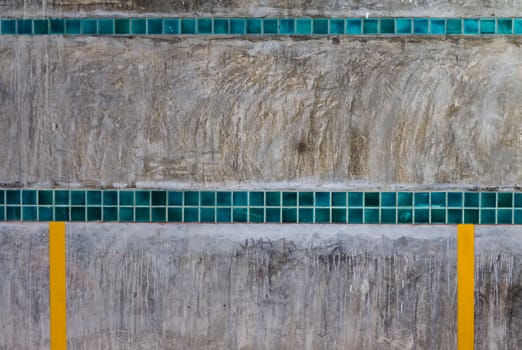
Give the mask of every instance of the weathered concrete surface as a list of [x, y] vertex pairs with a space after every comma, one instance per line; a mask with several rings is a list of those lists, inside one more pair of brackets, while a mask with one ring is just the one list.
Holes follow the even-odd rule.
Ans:
[[384, 187], [396, 184], [415, 184], [430, 188], [439, 184], [487, 186], [516, 186], [522, 184], [522, 39], [485, 38], [469, 39], [343, 39], [337, 44], [330, 39], [225, 39], [22, 37], [2, 36], [0, 41], [0, 140], [3, 150], [0, 154], [0, 182], [45, 185], [78, 183], [84, 186], [106, 186], [120, 182], [132, 186], [142, 183], [225, 184], [276, 182], [320, 183], [367, 184]]
[[399, 16], [505, 16], [510, 17], [522, 14], [522, 5], [519, 1], [491, 0], [344, 0], [131, 0], [127, 1], [115, 0], [0, 0], [0, 12], [4, 16], [35, 15], [49, 16], [54, 15], [80, 16], [88, 14], [104, 15], [108, 12], [120, 14], [152, 14], [159, 13], [177, 15], [266, 16], [264, 15], [311, 16], [323, 15], [334, 16], [363, 16], [368, 12], [374, 16], [394, 15]]
[[[228, 225], [161, 225], [73, 224], [67, 226], [68, 337], [71, 349], [383, 349], [455, 349], [456, 314], [455, 227], [444, 226]], [[47, 224], [2, 224], [0, 231], [0, 349], [46, 349], [48, 340]], [[522, 344], [522, 232], [520, 227], [479, 226], [476, 233], [476, 349], [520, 349]]]

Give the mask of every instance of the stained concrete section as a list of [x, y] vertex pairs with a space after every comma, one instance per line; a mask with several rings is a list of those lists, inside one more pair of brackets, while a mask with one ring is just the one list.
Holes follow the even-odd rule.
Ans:
[[[68, 337], [70, 349], [433, 349], [456, 349], [456, 226], [244, 225], [67, 224]], [[48, 270], [46, 224], [2, 224], [0, 230], [0, 349], [48, 349]], [[516, 349], [522, 346], [522, 227], [485, 226], [476, 228], [476, 349]]]

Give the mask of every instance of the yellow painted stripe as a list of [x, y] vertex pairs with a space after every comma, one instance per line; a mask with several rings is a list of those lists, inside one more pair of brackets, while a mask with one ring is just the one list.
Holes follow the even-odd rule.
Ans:
[[66, 339], [66, 255], [65, 232], [65, 222], [51, 222], [49, 225], [49, 251], [50, 281], [50, 350], [66, 350], [67, 346]]
[[458, 310], [458, 329], [458, 350], [474, 350], [474, 225], [463, 224], [458, 226], [457, 233], [457, 266]]

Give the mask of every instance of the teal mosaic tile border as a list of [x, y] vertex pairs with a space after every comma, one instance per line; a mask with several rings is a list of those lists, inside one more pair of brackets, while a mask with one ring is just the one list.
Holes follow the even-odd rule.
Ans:
[[376, 224], [456, 224], [463, 223], [486, 224], [522, 224], [522, 193], [518, 192], [316, 192], [294, 191], [184, 191], [162, 190], [124, 190], [2, 189], [0, 193], [0, 221], [18, 221], [159, 222], [190, 223], [301, 223]]
[[0, 19], [0, 33], [6, 35], [162, 35], [522, 35], [522, 18], [402, 18], [295, 18], [279, 17], [267, 18], [262, 18], [46, 18]]

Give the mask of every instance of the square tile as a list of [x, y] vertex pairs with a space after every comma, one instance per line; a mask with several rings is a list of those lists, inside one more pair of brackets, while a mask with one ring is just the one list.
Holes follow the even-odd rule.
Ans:
[[216, 197], [217, 195], [217, 205], [226, 206], [232, 205], [232, 196], [231, 192], [217, 192]]
[[35, 190], [23, 190], [22, 193], [22, 204], [36, 205], [37, 203], [37, 191]]
[[429, 209], [415, 209], [414, 214], [414, 220], [415, 224], [428, 224], [429, 222], [430, 215], [429, 214]]
[[37, 221], [37, 207], [35, 206], [23, 206], [22, 209], [22, 220], [27, 221]]
[[313, 21], [313, 34], [317, 34], [321, 35], [328, 34], [328, 19], [324, 18], [314, 18]]
[[312, 192], [299, 192], [299, 205], [300, 207], [309, 206], [313, 206], [314, 204], [314, 193]]
[[350, 18], [346, 20], [346, 33], [352, 35], [358, 35], [362, 33], [362, 23], [361, 19], [357, 18]]
[[266, 204], [268, 206], [280, 206], [281, 204], [281, 193], [279, 192], [265, 192]]
[[214, 34], [228, 34], [230, 33], [229, 24], [229, 20], [225, 18], [218, 18], [214, 19]]
[[16, 20], [12, 19], [3, 19], [5, 20], [1, 20], [1, 24], [2, 28], [1, 29], [2, 34], [15, 34], [17, 33], [16, 24]]
[[347, 196], [346, 192], [332, 192], [332, 206], [335, 207], [346, 207], [347, 201]]
[[171, 206], [181, 206], [183, 202], [183, 194], [182, 192], [174, 191], [168, 191], [167, 197], [168, 195], [168, 205]]
[[283, 208], [282, 211], [282, 222], [285, 223], [296, 223], [297, 221], [297, 209], [293, 208]]
[[266, 34], [278, 34], [278, 19], [276, 18], [264, 18], [263, 21], [263, 33]]
[[309, 18], [298, 18], [295, 20], [296, 24], [296, 34], [301, 35], [308, 35], [312, 34], [312, 20]]
[[363, 22], [363, 33], [366, 34], [378, 34], [378, 19], [364, 19]]
[[432, 192], [431, 195], [431, 207], [434, 208], [446, 208], [446, 193], [444, 192]]
[[414, 204], [415, 208], [425, 208], [429, 207], [429, 193], [427, 192], [418, 192], [414, 193]]
[[102, 212], [101, 207], [88, 207], [87, 210], [87, 221], [101, 221], [102, 219]]
[[299, 211], [299, 223], [313, 223], [314, 221], [314, 210], [311, 208], [300, 208]]
[[431, 223], [434, 224], [445, 224], [446, 222], [446, 210], [444, 209], [432, 209], [431, 212]]
[[482, 209], [480, 212], [480, 223], [483, 224], [495, 224], [496, 222], [496, 210], [492, 209]]
[[182, 212], [182, 208], [178, 207], [170, 207], [167, 209], [167, 213], [168, 217], [167, 218], [168, 222], [177, 222], [179, 223], [183, 221], [182, 218], [183, 214]]
[[345, 20], [342, 18], [333, 18], [331, 19], [330, 20], [330, 34], [344, 34], [345, 30]]
[[477, 19], [464, 19], [464, 34], [479, 34], [479, 20]]
[[496, 206], [496, 193], [488, 193], [485, 192], [481, 193], [481, 207], [484, 208], [495, 208]]
[[216, 210], [217, 218], [217, 222], [224, 223], [230, 223], [232, 218], [231, 212], [231, 208], [217, 208]]
[[71, 217], [71, 221], [79, 222], [84, 221], [86, 221], [86, 212], [85, 207], [71, 207], [70, 211]]
[[522, 208], [522, 193], [515, 193], [514, 196], [514, 207], [517, 208]]
[[151, 208], [151, 221], [154, 222], [166, 222], [166, 208], [153, 208], [155, 207]]
[[261, 192], [258, 191], [254, 192], [250, 192], [249, 195], [249, 200], [250, 206], [264, 206], [264, 192]]
[[246, 223], [248, 220], [248, 209], [246, 208], [233, 208], [233, 222], [238, 223]]
[[210, 18], [198, 18], [197, 21], [197, 30], [198, 34], [212, 34], [212, 19]]
[[398, 206], [405, 207], [414, 205], [413, 204], [413, 193], [411, 192], [398, 192]]
[[262, 19], [260, 18], [250, 18], [246, 20], [246, 33], [249, 34], [262, 34]]
[[215, 192], [205, 191], [204, 192], [200, 192], [200, 201], [202, 206], [215, 206], [216, 203], [215, 198]]
[[282, 193], [283, 201], [283, 206], [296, 206], [297, 204], [297, 193], [295, 192], [284, 192]]
[[413, 30], [414, 34], [428, 34], [429, 32], [429, 19], [425, 18], [415, 18], [413, 21]]
[[184, 219], [183, 221], [187, 223], [192, 223], [197, 222], [199, 221], [198, 208], [184, 208], [183, 212], [184, 214]]
[[452, 35], [462, 34], [462, 19], [458, 18], [454, 18], [450, 19], [446, 19], [446, 33]]
[[381, 206], [386, 207], [396, 207], [397, 202], [396, 197], [396, 193], [394, 192], [382, 192], [381, 195]]
[[105, 35], [111, 35], [115, 33], [114, 23], [114, 19], [98, 19], [98, 34]]
[[135, 192], [135, 205], [138, 206], [150, 206], [151, 203], [150, 198], [150, 191], [139, 190]]
[[108, 222], [117, 222], [118, 220], [118, 209], [115, 207], [104, 207], [102, 211], [103, 213], [103, 221]]
[[184, 205], [189, 206], [198, 206], [199, 204], [199, 192], [195, 191], [185, 191], [184, 193], [183, 191], [184, 201]]
[[21, 204], [21, 191], [19, 190], [7, 190], [6, 193], [6, 203], [9, 204]]
[[330, 209], [322, 208], [316, 208], [315, 211], [315, 222], [318, 223], [324, 223], [322, 224], [330, 223]]
[[348, 209], [348, 223], [351, 224], [362, 224], [363, 222], [363, 210], [361, 209]]
[[280, 26], [280, 34], [287, 35], [291, 35], [295, 33], [295, 20], [292, 18], [282, 18], [279, 20]]
[[483, 34], [495, 34], [496, 32], [496, 23], [495, 19], [480, 19], [480, 33]]
[[65, 32], [65, 20], [63, 19], [57, 18], [53, 18], [49, 20], [50, 24], [49, 22], [50, 33], [53, 34], [64, 34]]
[[122, 206], [133, 206], [134, 204], [134, 191], [130, 190], [123, 190], [119, 192], [119, 205]]
[[263, 223], [264, 221], [264, 209], [262, 208], [250, 208], [249, 215], [249, 222], [254, 223]]
[[66, 19], [65, 22], [65, 33], [69, 35], [76, 35], [81, 34], [81, 20], [79, 19]]
[[86, 192], [87, 202], [88, 205], [101, 205], [102, 203], [102, 192], [97, 190], [90, 190]]
[[332, 208], [332, 223], [345, 224], [347, 221], [347, 210], [345, 209], [338, 209], [334, 208], [333, 210]]
[[[147, 30], [148, 34], [152, 34], [154, 35], [163, 34], [163, 20], [160, 18], [148, 18], [147, 21]], [[210, 28], [212, 28], [212, 24], [210, 22]]]
[[464, 205], [466, 208], [473, 207], [479, 207], [479, 193], [467, 192], [465, 193], [464, 194]]
[[315, 203], [316, 207], [329, 207], [331, 206], [330, 201], [330, 192], [315, 192]]
[[118, 205], [118, 192], [113, 190], [109, 190], [107, 191], [103, 191], [103, 205], [106, 206]]
[[396, 224], [397, 220], [396, 219], [396, 210], [394, 209], [381, 209], [381, 223], [384, 224]]
[[396, 21], [396, 28], [397, 34], [411, 34], [412, 32], [412, 19], [410, 18], [398, 18]]
[[522, 19], [514, 19], [513, 29], [513, 33], [516, 34], [522, 34]]
[[33, 34], [32, 27], [33, 24], [31, 19], [18, 19], [17, 22], [17, 33], [20, 34]]
[[379, 209], [365, 209], [364, 212], [364, 223], [367, 224], [378, 224], [380, 221], [379, 213]]
[[38, 207], [38, 220], [41, 221], [50, 222], [48, 221], [53, 221], [53, 208], [49, 206], [45, 207]]
[[520, 225], [521, 223], [522, 225], [522, 209], [515, 209], [514, 212], [514, 224]]
[[433, 18], [431, 19], [430, 20], [430, 33], [436, 35], [442, 35], [446, 34], [446, 23], [445, 19], [437, 18]]
[[464, 212], [464, 219], [463, 223], [468, 224], [478, 224], [479, 222], [479, 210], [477, 209], [465, 209]]
[[395, 19], [393, 18], [381, 18], [380, 21], [380, 34], [394, 34], [395, 32]]
[[150, 222], [150, 208], [146, 208], [142, 207], [143, 208], [138, 207], [136, 208], [135, 209], [135, 221], [138, 222]]
[[69, 221], [69, 207], [61, 206], [59, 207], [54, 207], [54, 220], [57, 221]]
[[146, 30], [147, 26], [146, 19], [142, 18], [135, 18], [131, 19], [131, 34], [138, 34], [136, 35], [142, 34], [146, 34], [147, 32]]
[[351, 207], [359, 207], [363, 206], [363, 193], [361, 192], [349, 192], [348, 195], [348, 206]]
[[214, 223], [215, 221], [215, 208], [200, 208], [200, 222], [205, 223]]
[[165, 206], [167, 202], [167, 191], [151, 191], [151, 205], [154, 206]]
[[119, 222], [134, 222], [134, 211], [133, 207], [120, 207], [118, 213], [119, 211]]
[[248, 192], [233, 192], [233, 205], [236, 206], [247, 206], [248, 204]]
[[501, 34], [505, 35], [508, 34], [512, 34], [513, 28], [513, 20], [509, 18], [501, 18], [497, 19], [497, 34]]
[[95, 19], [81, 19], [81, 26], [82, 34], [86, 34], [95, 35], [97, 34], [97, 20]]
[[164, 20], [164, 33], [167, 34], [180, 34], [180, 22], [178, 18], [167, 18], [165, 19]]
[[447, 216], [448, 216], [447, 220], [448, 224], [460, 224], [463, 222], [462, 217], [462, 210], [460, 209], [448, 209], [448, 213]]
[[513, 211], [510, 209], [499, 209], [497, 215], [498, 216], [497, 219], [498, 224], [512, 224], [513, 222]]
[[70, 192], [70, 201], [71, 205], [85, 205], [85, 191], [79, 190], [73, 190], [71, 191]]
[[266, 222], [269, 223], [280, 223], [281, 221], [281, 216], [280, 209], [278, 208], [266, 208]]
[[498, 198], [498, 207], [501, 208], [511, 208], [513, 205], [513, 193], [499, 193], [497, 194]]
[[400, 224], [405, 224], [410, 223], [410, 225], [413, 221], [413, 213], [412, 209], [398, 209], [397, 216], [399, 225]]
[[448, 192], [447, 197], [448, 195], [448, 207], [462, 207], [463, 202], [462, 197], [462, 192]]
[[130, 34], [130, 20], [128, 19], [122, 18], [118, 18], [114, 20], [115, 32], [115, 34]]
[[365, 192], [364, 195], [364, 205], [367, 207], [378, 207], [380, 204], [380, 198], [379, 192]]
[[48, 34], [49, 32], [49, 21], [46, 19], [34, 19], [33, 22], [34, 29], [34, 33], [35, 35], [40, 34]]
[[7, 206], [6, 209], [6, 220], [9, 221], [20, 221], [21, 219], [21, 207], [19, 206]]
[[230, 33], [232, 34], [236, 34], [241, 35], [245, 34], [246, 25], [244, 19], [235, 19], [231, 18], [230, 21]]

